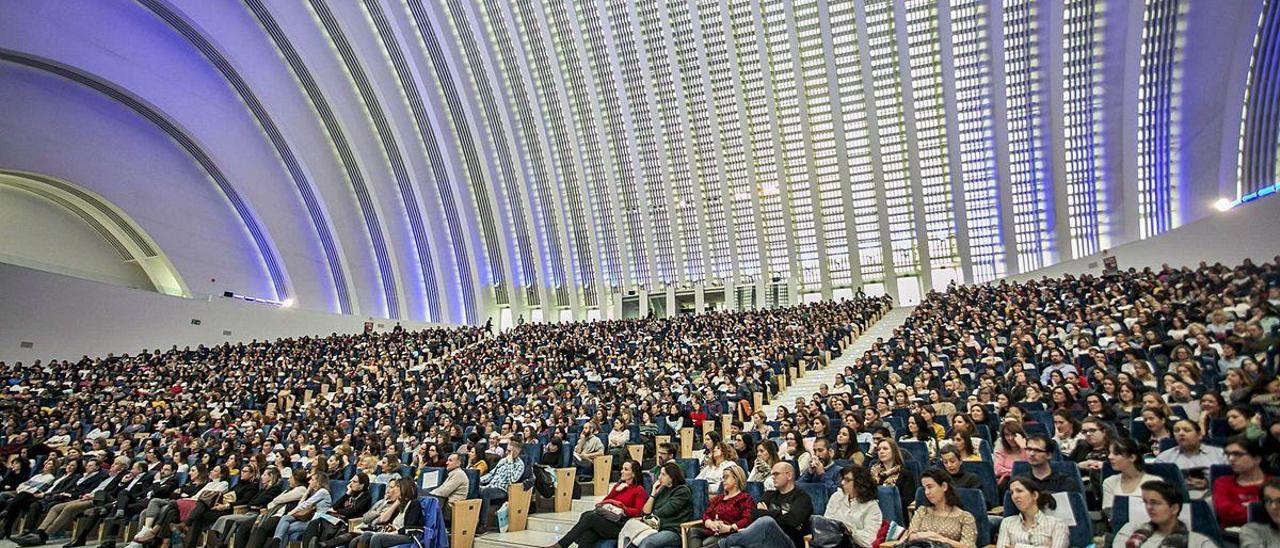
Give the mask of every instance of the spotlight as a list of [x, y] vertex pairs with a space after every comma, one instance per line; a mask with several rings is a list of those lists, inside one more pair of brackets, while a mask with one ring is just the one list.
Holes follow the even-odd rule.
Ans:
[[1214, 207], [1218, 210], [1224, 212], [1230, 210], [1234, 205], [1233, 201], [1229, 200], [1225, 198], [1220, 198], [1214, 203]]
[[288, 298], [281, 302], [281, 307], [286, 308], [290, 308], [294, 306], [295, 302], [293, 298]]

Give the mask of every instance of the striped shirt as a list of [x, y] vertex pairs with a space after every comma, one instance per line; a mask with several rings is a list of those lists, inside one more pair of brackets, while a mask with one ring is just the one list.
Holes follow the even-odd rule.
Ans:
[[1012, 548], [1026, 546], [1053, 548], [1068, 548], [1069, 532], [1067, 525], [1059, 519], [1041, 511], [1037, 513], [1031, 528], [1027, 528], [1021, 514], [1005, 517], [1001, 524], [997, 548]]

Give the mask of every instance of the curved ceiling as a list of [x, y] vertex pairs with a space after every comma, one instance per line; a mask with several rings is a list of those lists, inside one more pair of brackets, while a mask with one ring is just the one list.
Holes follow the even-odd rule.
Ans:
[[[926, 289], [1024, 272], [1156, 234], [1203, 215], [1212, 199], [1242, 195], [1236, 173], [1236, 148], [1256, 32], [1269, 11], [1267, 1], [967, 0], [660, 0], [244, 0], [235, 3], [188, 0], [26, 1], [0, 4], [0, 76], [31, 70], [85, 86], [125, 106], [168, 136], [122, 147], [134, 161], [180, 153], [200, 170], [154, 166], [155, 184], [211, 178], [222, 199], [182, 205], [225, 224], [221, 232], [163, 230], [181, 246], [211, 256], [252, 252], [262, 268], [241, 269], [243, 277], [206, 275], [214, 262], [176, 261], [195, 291], [231, 290], [335, 313], [480, 324], [500, 308], [618, 317], [623, 295], [714, 289], [760, 301], [769, 287], [830, 298], [844, 287], [896, 293], [906, 284]], [[8, 156], [0, 146], [0, 164], [106, 187], [113, 166], [75, 149], [76, 137], [45, 134]], [[163, 217], [131, 190], [116, 187], [115, 203], [146, 224]], [[55, 114], [77, 98], [49, 91], [20, 108]], [[42, 134], [31, 117], [5, 114], [6, 129]], [[1192, 73], [1225, 83], [1214, 91], [1186, 85]]]

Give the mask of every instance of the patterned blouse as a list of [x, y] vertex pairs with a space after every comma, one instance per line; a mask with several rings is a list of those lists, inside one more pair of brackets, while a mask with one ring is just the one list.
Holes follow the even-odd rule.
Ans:
[[976, 546], [977, 540], [976, 522], [972, 514], [957, 507], [951, 509], [952, 515], [946, 516], [938, 514], [933, 506], [923, 506], [916, 510], [911, 520], [908, 529], [908, 534], [918, 532], [932, 532], [940, 534], [954, 541], [958, 541], [967, 546]]
[[1021, 514], [1015, 514], [1004, 518], [1001, 524], [997, 548], [1012, 548], [1025, 545], [1049, 548], [1067, 548], [1069, 539], [1069, 531], [1064, 522], [1043, 512], [1037, 512], [1035, 519], [1031, 527], [1027, 528]]

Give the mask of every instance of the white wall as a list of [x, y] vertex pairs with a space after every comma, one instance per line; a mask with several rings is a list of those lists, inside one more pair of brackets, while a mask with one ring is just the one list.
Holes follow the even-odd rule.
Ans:
[[[325, 335], [335, 332], [360, 332], [367, 317], [342, 316], [295, 309], [286, 309], [218, 297], [208, 300], [186, 299], [111, 285], [0, 263], [0, 360], [69, 359], [113, 353], [135, 353], [144, 348], [196, 345], [306, 335]], [[376, 331], [390, 330], [395, 324], [392, 320], [374, 319]], [[422, 328], [430, 324], [401, 322], [407, 328]], [[32, 348], [21, 348], [24, 342], [34, 343]], [[192, 319], [200, 319], [200, 325], [192, 325]]]
[[69, 210], [34, 194], [12, 187], [0, 186], [0, 235], [0, 261], [124, 286], [153, 290], [153, 286], [140, 266], [135, 263], [126, 263], [110, 243], [87, 223]]
[[[1158, 268], [1163, 264], [1174, 266], [1194, 266], [1202, 261], [1212, 264], [1218, 262], [1228, 265], [1237, 264], [1247, 257], [1257, 262], [1268, 261], [1280, 254], [1280, 196], [1270, 196], [1237, 207], [1229, 211], [1212, 214], [1198, 221], [1167, 232], [1156, 237], [1111, 248], [1108, 252], [1116, 257], [1120, 269], [1151, 267]], [[1069, 273], [1099, 273], [1103, 271], [1102, 254], [1096, 254], [1005, 279], [1021, 281], [1048, 276], [1058, 276]]]

